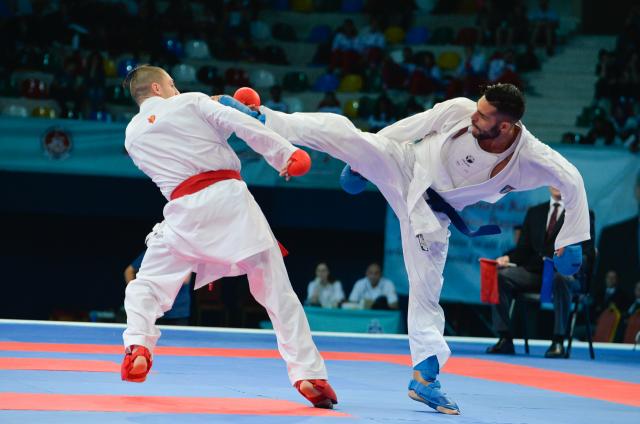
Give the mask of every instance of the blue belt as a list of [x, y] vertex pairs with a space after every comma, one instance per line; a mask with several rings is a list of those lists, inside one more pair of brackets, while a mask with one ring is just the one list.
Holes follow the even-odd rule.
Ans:
[[462, 218], [451, 205], [446, 202], [435, 190], [428, 188], [426, 192], [428, 196], [427, 202], [434, 212], [440, 212], [446, 214], [454, 226], [459, 231], [469, 237], [475, 237], [498, 234], [502, 233], [498, 225], [484, 225], [480, 227], [475, 231], [471, 231]]

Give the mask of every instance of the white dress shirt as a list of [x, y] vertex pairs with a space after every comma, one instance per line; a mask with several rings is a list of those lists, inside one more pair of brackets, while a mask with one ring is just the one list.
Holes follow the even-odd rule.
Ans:
[[349, 302], [358, 303], [363, 303], [365, 300], [374, 301], [381, 296], [385, 296], [389, 304], [396, 303], [398, 300], [394, 283], [389, 279], [382, 277], [376, 287], [373, 287], [369, 279], [365, 277], [357, 281], [354, 286], [349, 297]]
[[551, 197], [550, 202], [550, 206], [546, 222], [545, 230], [548, 226], [554, 209], [554, 204], [558, 203], [558, 210], [556, 219], [559, 220], [562, 213], [563, 213], [564, 209], [564, 202], [561, 200], [556, 200]]
[[337, 280], [332, 283], [327, 284], [323, 284], [316, 278], [308, 284], [308, 290], [307, 303], [310, 303], [312, 298], [317, 294], [317, 302], [324, 308], [335, 308], [345, 299], [345, 295], [342, 286], [341, 282]]

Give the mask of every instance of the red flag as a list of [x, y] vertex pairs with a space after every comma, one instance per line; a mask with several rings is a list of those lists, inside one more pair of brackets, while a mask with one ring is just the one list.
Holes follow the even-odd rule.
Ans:
[[482, 303], [499, 304], [499, 298], [497, 266], [497, 261], [495, 260], [484, 258], [480, 258], [481, 288], [480, 298]]

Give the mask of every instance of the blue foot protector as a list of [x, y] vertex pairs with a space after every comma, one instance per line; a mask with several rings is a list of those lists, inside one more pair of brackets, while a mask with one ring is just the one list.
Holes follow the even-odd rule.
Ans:
[[344, 191], [350, 194], [355, 195], [361, 193], [366, 188], [367, 180], [358, 173], [353, 171], [350, 166], [351, 165], [346, 165], [341, 173], [340, 178], [340, 184]]
[[571, 276], [577, 273], [582, 263], [582, 248], [580, 244], [574, 244], [565, 247], [563, 255], [561, 256], [554, 255], [554, 263], [557, 270], [560, 274], [567, 276]]
[[252, 117], [257, 119], [264, 124], [265, 122], [265, 116], [256, 111], [253, 110], [239, 101], [232, 97], [228, 95], [223, 95], [218, 100], [220, 104], [233, 108]]
[[414, 367], [414, 370], [419, 371], [423, 379], [430, 383], [425, 385], [414, 379], [411, 380], [408, 387], [409, 391], [408, 395], [412, 399], [425, 404], [441, 413], [455, 415], [460, 414], [460, 410], [457, 404], [453, 400], [449, 399], [445, 393], [441, 391], [441, 387], [440, 382], [436, 379], [439, 372], [439, 365], [436, 356], [431, 356]]

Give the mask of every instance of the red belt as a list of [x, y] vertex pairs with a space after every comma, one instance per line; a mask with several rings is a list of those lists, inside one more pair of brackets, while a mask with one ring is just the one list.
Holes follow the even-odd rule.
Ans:
[[173, 191], [170, 196], [171, 200], [174, 200], [187, 195], [195, 193], [209, 186], [218, 182], [231, 179], [242, 180], [240, 173], [234, 170], [219, 170], [215, 171], [209, 171], [194, 175], [195, 176], [190, 177], [178, 185]]
[[[178, 185], [172, 192], [170, 198], [171, 200], [175, 200], [186, 195], [192, 194], [204, 189], [218, 182], [231, 179], [242, 180], [240, 173], [234, 170], [218, 170], [214, 171], [207, 171], [190, 177]], [[283, 257], [287, 256], [289, 252], [287, 250], [279, 241], [278, 244]]]

